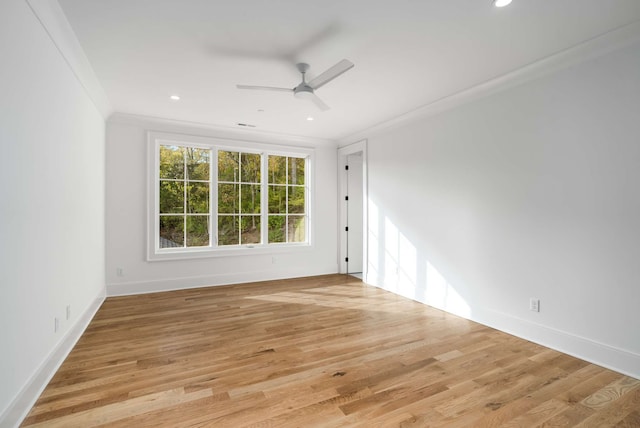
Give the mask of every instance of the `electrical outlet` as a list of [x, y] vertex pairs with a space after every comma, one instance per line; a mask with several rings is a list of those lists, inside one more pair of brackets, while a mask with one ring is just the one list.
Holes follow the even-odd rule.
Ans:
[[71, 307], [72, 306], [68, 305], [66, 307], [66, 320], [69, 320], [71, 316]]
[[54, 319], [54, 332], [58, 332], [59, 328], [59, 320], [56, 316]]
[[124, 275], [124, 269], [122, 267], [118, 267], [116, 270], [116, 273], [118, 277], [123, 277]]
[[540, 301], [539, 299], [531, 298], [530, 301], [530, 307], [529, 305], [530, 310], [536, 312], [540, 312]]

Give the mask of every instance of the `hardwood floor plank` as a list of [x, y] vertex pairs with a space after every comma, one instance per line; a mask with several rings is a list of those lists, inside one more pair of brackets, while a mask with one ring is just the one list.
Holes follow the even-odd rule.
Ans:
[[568, 404], [560, 400], [553, 398], [531, 409], [522, 415], [513, 419], [507, 423], [502, 425], [505, 428], [535, 427], [540, 426], [553, 417], [569, 408]]
[[162, 409], [178, 403], [186, 402], [212, 396], [211, 390], [205, 390], [185, 395], [184, 391], [180, 388], [133, 399], [126, 399], [116, 403], [109, 403], [102, 406], [79, 412], [66, 415], [31, 425], [35, 427], [62, 428], [83, 427], [101, 425], [118, 420], [131, 415], [143, 414], [151, 410]]
[[546, 421], [541, 427], [574, 427], [592, 415], [596, 411], [585, 407], [580, 404], [574, 404], [566, 410]]
[[614, 426], [617, 428], [635, 428], [640, 427], [640, 409], [631, 413], [621, 421]]
[[343, 274], [185, 290], [107, 299], [24, 421], [23, 427], [290, 427], [387, 427], [610, 426], [637, 426], [640, 415], [640, 381], [614, 372], [367, 285]]
[[640, 410], [640, 388], [636, 387], [620, 396], [614, 401], [608, 401], [606, 406], [598, 408], [596, 412], [577, 425], [577, 427], [611, 427], [617, 425], [631, 414]]
[[634, 379], [629, 377], [625, 377], [616, 380], [592, 394], [582, 400], [582, 404], [586, 407], [596, 410], [609, 406], [613, 402], [621, 397], [628, 392], [632, 391], [640, 386], [640, 381]]
[[529, 374], [534, 374], [540, 377], [539, 381], [520, 393], [511, 395], [512, 400], [491, 412], [487, 413], [477, 421], [477, 426], [488, 427], [496, 427], [501, 426], [525, 414], [551, 397], [559, 397], [566, 391], [572, 387], [590, 379], [604, 370], [596, 365], [589, 365], [572, 373], [568, 373], [558, 367], [546, 367], [544, 371], [539, 371], [531, 370]]

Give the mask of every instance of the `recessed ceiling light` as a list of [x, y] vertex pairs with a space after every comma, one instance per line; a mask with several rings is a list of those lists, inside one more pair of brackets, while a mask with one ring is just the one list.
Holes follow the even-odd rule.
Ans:
[[307, 121], [313, 121], [314, 119], [314, 118], [309, 116], [309, 117], [306, 118]]
[[493, 0], [493, 2], [494, 6], [499, 7], [504, 7], [508, 5], [513, 1], [511, 0]]
[[171, 95], [169, 98], [174, 101], [176, 101], [180, 100], [180, 96], [176, 95]]

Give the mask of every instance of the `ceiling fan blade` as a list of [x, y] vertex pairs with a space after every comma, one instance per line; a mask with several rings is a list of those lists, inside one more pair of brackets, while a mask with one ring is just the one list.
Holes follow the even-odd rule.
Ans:
[[348, 60], [344, 59], [335, 65], [319, 75], [308, 83], [309, 86], [314, 89], [317, 89], [349, 70], [354, 67], [354, 64]]
[[320, 110], [325, 111], [330, 109], [330, 107], [326, 104], [316, 95], [312, 93], [307, 97], [320, 109]]
[[289, 88], [272, 87], [264, 86], [241, 85], [236, 85], [238, 89], [242, 89], [261, 90], [278, 91], [289, 92], [293, 92], [293, 89]]

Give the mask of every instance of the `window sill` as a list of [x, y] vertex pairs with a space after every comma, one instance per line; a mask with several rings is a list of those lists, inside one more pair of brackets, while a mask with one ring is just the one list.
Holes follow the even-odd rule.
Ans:
[[307, 251], [311, 250], [313, 246], [307, 243], [302, 244], [296, 244], [268, 245], [270, 246], [258, 245], [254, 246], [246, 245], [223, 249], [195, 248], [186, 250], [182, 249], [178, 250], [174, 249], [158, 250], [149, 252], [146, 260], [150, 262], [176, 260], [187, 260], [205, 258], [228, 257], [238, 257], [253, 255], [265, 255]]

